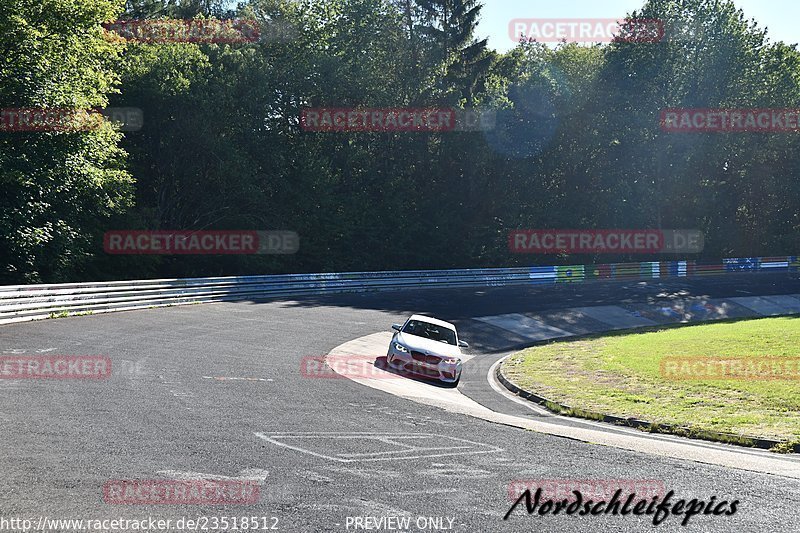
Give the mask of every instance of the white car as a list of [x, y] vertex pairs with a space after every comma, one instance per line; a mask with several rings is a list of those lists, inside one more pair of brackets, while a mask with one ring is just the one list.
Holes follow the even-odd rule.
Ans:
[[387, 362], [390, 367], [427, 377], [435, 378], [448, 383], [458, 383], [462, 369], [462, 354], [460, 348], [468, 347], [467, 343], [458, 339], [456, 328], [453, 324], [433, 318], [414, 314], [403, 325], [395, 324], [391, 327], [397, 331], [392, 338], [387, 354]]

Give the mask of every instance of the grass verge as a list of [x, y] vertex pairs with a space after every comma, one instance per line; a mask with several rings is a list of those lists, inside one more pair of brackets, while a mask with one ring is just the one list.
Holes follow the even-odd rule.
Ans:
[[[576, 341], [559, 341], [527, 349], [508, 358], [501, 367], [504, 375], [520, 387], [559, 404], [568, 405], [577, 417], [582, 412], [591, 412], [689, 428], [688, 435], [711, 431], [777, 440], [793, 443], [800, 442], [800, 317], [785, 317], [687, 326], [644, 332], [610, 334]], [[734, 375], [719, 373], [726, 363], [739, 365]], [[710, 358], [700, 367], [695, 366], [694, 358]], [[717, 369], [710, 374], [698, 375], [695, 371], [699, 369]], [[690, 358], [688, 362], [676, 362], [675, 358]]]

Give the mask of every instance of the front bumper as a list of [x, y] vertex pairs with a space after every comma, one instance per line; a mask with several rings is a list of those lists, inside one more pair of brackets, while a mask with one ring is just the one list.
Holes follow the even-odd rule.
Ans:
[[[402, 370], [408, 373], [439, 380], [448, 383], [456, 383], [460, 377], [462, 369], [462, 363], [460, 359], [454, 364], [448, 364], [444, 362], [444, 358], [440, 356], [433, 356], [429, 354], [423, 354], [419, 352], [413, 352], [407, 353], [396, 350], [392, 343], [387, 353], [387, 362], [390, 367]], [[439, 363], [431, 362], [431, 358], [440, 359]]]

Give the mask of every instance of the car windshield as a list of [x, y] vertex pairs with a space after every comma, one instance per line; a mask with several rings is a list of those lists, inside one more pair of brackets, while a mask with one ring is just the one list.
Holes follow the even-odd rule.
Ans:
[[414, 320], [409, 320], [401, 332], [446, 343], [452, 345], [456, 345], [456, 334], [454, 330], [445, 327], [422, 321]]

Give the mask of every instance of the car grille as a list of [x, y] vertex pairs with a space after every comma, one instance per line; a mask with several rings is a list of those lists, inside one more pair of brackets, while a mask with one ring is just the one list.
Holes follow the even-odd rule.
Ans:
[[423, 362], [432, 365], [437, 365], [441, 362], [442, 358], [434, 355], [426, 354], [422, 352], [416, 351], [411, 351], [411, 355], [414, 360], [418, 362]]
[[405, 370], [412, 373], [430, 377], [439, 377], [439, 373], [438, 370], [431, 369], [424, 367], [417, 366], [412, 363], [407, 363], [404, 367]]

